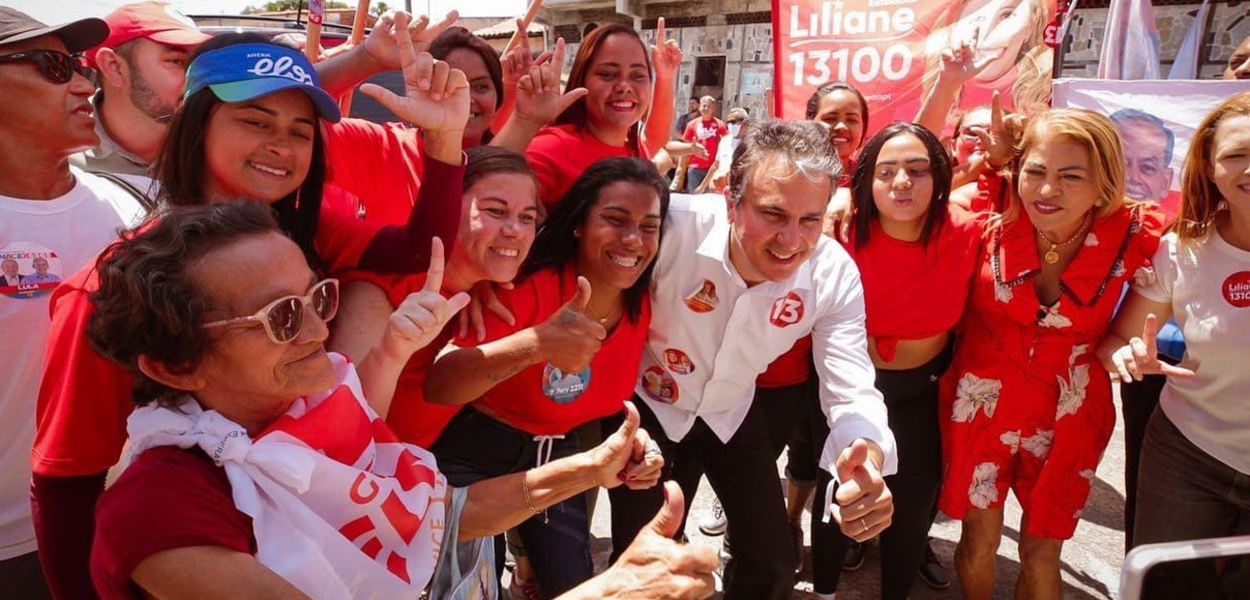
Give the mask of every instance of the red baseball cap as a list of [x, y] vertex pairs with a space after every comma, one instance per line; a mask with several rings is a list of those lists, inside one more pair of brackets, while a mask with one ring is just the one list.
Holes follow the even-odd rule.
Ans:
[[93, 65], [99, 48], [113, 48], [137, 38], [146, 38], [158, 43], [171, 46], [190, 47], [197, 46], [212, 37], [199, 31], [193, 21], [172, 5], [164, 2], [149, 1], [123, 5], [103, 18], [109, 26], [110, 34], [103, 44], [85, 54]]

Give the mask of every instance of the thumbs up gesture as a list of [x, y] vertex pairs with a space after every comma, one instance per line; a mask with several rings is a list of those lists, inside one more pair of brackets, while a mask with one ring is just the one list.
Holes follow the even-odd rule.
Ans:
[[664, 462], [659, 446], [651, 439], [647, 431], [641, 429], [639, 413], [633, 403], [626, 401], [624, 407], [627, 416], [619, 429], [590, 452], [596, 471], [596, 478], [600, 486], [611, 489], [623, 483], [631, 489], [646, 489], [655, 485], [659, 480]]
[[714, 573], [719, 561], [711, 548], [677, 543], [673, 538], [679, 536], [679, 529], [684, 517], [685, 503], [681, 488], [674, 481], [664, 483], [665, 502], [651, 522], [643, 528], [617, 561], [604, 573], [587, 583], [593, 595], [608, 600], [624, 600], [628, 598], [644, 598], [658, 600], [701, 600], [715, 593]]
[[578, 372], [586, 367], [599, 349], [607, 334], [606, 329], [600, 324], [585, 316], [585, 311], [591, 296], [591, 287], [587, 278], [578, 276], [578, 290], [575, 296], [543, 323], [535, 327], [535, 332], [538, 338], [539, 355], [542, 360], [565, 372]]
[[[843, 451], [834, 465], [839, 482], [835, 493], [826, 494], [830, 504], [826, 507], [826, 514], [838, 522], [843, 533], [858, 542], [864, 542], [878, 535], [891, 524], [893, 510], [892, 495], [885, 483], [879, 467], [883, 460], [883, 453], [875, 443], [859, 438]], [[836, 484], [831, 482], [830, 488]]]

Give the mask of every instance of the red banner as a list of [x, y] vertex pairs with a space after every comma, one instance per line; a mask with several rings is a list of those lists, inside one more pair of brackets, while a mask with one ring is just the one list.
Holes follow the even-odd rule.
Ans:
[[870, 128], [865, 137], [894, 120], [913, 120], [922, 98], [933, 85], [941, 66], [941, 53], [956, 40], [975, 41], [978, 58], [990, 61], [986, 68], [963, 86], [957, 106], [965, 109], [989, 102], [993, 91], [998, 89], [1006, 107], [1034, 107], [1049, 102], [1053, 51], [1047, 44], [1047, 32], [1054, 38], [1056, 0], [773, 0], [773, 15], [775, 62], [776, 115], [788, 119], [804, 119], [809, 96], [822, 84], [842, 80], [856, 87], [869, 100]]

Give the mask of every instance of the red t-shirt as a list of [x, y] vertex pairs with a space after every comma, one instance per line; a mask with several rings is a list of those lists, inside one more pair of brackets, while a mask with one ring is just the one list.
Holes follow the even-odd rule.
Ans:
[[[125, 423], [133, 407], [131, 392], [133, 377], [122, 367], [94, 352], [85, 335], [88, 321], [93, 309], [88, 295], [98, 289], [97, 275], [92, 263], [54, 289], [50, 302], [51, 323], [37, 408], [37, 431], [30, 459], [34, 472], [47, 476], [77, 476], [94, 474], [106, 470], [116, 463], [127, 437]], [[316, 249], [332, 273], [354, 267], [380, 226], [334, 210], [321, 211], [315, 243]]]
[[[562, 435], [584, 423], [619, 412], [633, 393], [650, 320], [650, 302], [644, 300], [638, 322], [623, 317], [594, 356], [588, 368], [580, 373], [564, 373], [548, 364], [531, 366], [495, 386], [474, 403], [488, 408], [514, 428], [536, 435]], [[516, 316], [516, 326], [511, 326], [492, 313], [486, 310], [486, 342], [498, 340], [524, 329], [541, 324], [563, 307], [577, 292], [576, 273], [570, 266], [560, 270], [546, 269], [516, 283], [513, 290], [500, 290], [499, 299]], [[462, 348], [479, 345], [474, 335], [467, 340], [459, 339], [455, 343]]]
[[557, 204], [574, 182], [587, 168], [600, 159], [614, 157], [640, 157], [651, 158], [644, 151], [624, 146], [612, 146], [604, 143], [589, 133], [582, 134], [572, 125], [548, 126], [538, 132], [527, 147], [526, 156], [539, 182], [539, 195], [545, 206], [550, 208]]
[[326, 156], [329, 169], [326, 183], [340, 187], [355, 195], [363, 205], [365, 220], [396, 225], [405, 223], [412, 209], [423, 177], [422, 143], [418, 130], [402, 122], [378, 124], [362, 119], [344, 118], [338, 124], [326, 124]]
[[929, 338], [954, 328], [963, 314], [976, 265], [985, 221], [954, 204], [949, 204], [946, 219], [927, 243], [901, 241], [886, 235], [877, 219], [872, 219], [868, 244], [856, 251], [854, 239], [844, 245], [859, 267], [864, 291], [867, 335], [875, 339], [877, 352], [886, 361], [892, 360], [899, 341]]
[[[387, 423], [402, 441], [424, 448], [429, 448], [461, 407], [429, 403], [424, 400], [424, 384], [430, 368], [440, 352], [452, 338], [458, 325], [458, 319], [452, 319], [432, 342], [414, 353], [400, 374], [386, 419]], [[399, 276], [388, 276], [362, 272], [351, 272], [342, 278], [343, 282], [368, 281], [383, 289], [393, 307], [398, 307], [410, 294], [421, 291], [425, 284], [426, 274]]]
[[812, 375], [812, 340], [810, 335], [797, 340], [791, 349], [776, 358], [768, 367], [765, 372], [758, 376], [756, 382], [756, 388], [775, 388], [796, 385], [808, 380]]
[[147, 558], [159, 552], [184, 547], [217, 546], [253, 555], [257, 552], [251, 519], [235, 508], [231, 486], [223, 469], [215, 465], [202, 451], [165, 446], [146, 450], [102, 496], [97, 506], [95, 535], [91, 550], [91, 577], [102, 600], [138, 600], [143, 597], [130, 579], [135, 567]]
[[689, 163], [691, 167], [706, 170], [714, 163], [720, 139], [728, 133], [726, 124], [718, 119], [699, 119], [689, 122], [682, 137], [686, 141], [698, 141], [707, 151], [707, 157], [701, 157], [691, 154]]

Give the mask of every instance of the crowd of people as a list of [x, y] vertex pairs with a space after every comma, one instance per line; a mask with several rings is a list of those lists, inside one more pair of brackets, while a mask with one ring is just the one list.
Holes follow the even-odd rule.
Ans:
[[[833, 599], [844, 564], [862, 563], [862, 543], [881, 540], [881, 598], [905, 600], [918, 579], [940, 586], [927, 536], [938, 510], [963, 524], [954, 563], [964, 598], [991, 598], [1009, 489], [1021, 503], [1019, 598], [1061, 598], [1061, 548], [1073, 536], [1116, 422], [1112, 382], [1124, 389], [1129, 468], [1129, 545], [1245, 534], [1250, 520], [1250, 409], [1235, 399], [1250, 388], [1240, 351], [1250, 339], [1250, 89], [1225, 100], [1195, 129], [1181, 173], [1181, 214], [1171, 222], [1146, 195], [1171, 185], [1147, 144], [1129, 144], [1127, 123], [1151, 125], [1144, 116], [1062, 108], [1006, 112], [999, 102], [959, 109], [962, 91], [986, 65], [959, 41], [943, 54], [915, 120], [869, 130], [869, 101], [847, 82], [817, 88], [802, 120], [777, 120], [693, 97], [684, 116], [673, 110], [682, 51], [660, 23], [650, 47], [631, 26], [606, 24], [585, 35], [566, 70], [564, 41], [536, 57], [523, 45], [501, 55], [449, 17], [440, 21], [391, 12], [359, 43], [313, 64], [300, 49], [255, 33], [204, 34], [167, 4], [141, 1], [100, 17], [50, 27], [12, 8], [0, 8], [0, 321], [11, 332], [0, 349], [0, 586], [11, 599], [356, 598], [680, 599], [781, 600], [791, 597], [805, 547], [801, 518], [810, 498], [813, 596]], [[1149, 597], [1246, 598], [1250, 560], [1189, 561], [1151, 571]], [[710, 528], [726, 535], [723, 555], [684, 540], [689, 502], [705, 477], [718, 499]], [[610, 499], [612, 557], [597, 574], [589, 534], [601, 487]], [[376, 124], [341, 114], [340, 98], [358, 87], [399, 119]], [[1225, 78], [1250, 79], [1250, 37], [1230, 59]], [[403, 71], [402, 94], [362, 81], [385, 70]], [[1169, 318], [1187, 346], [1170, 354], [1156, 340]], [[777, 487], [777, 460], [786, 451], [788, 487]], [[517, 561], [507, 588], [500, 587], [506, 553]]]

